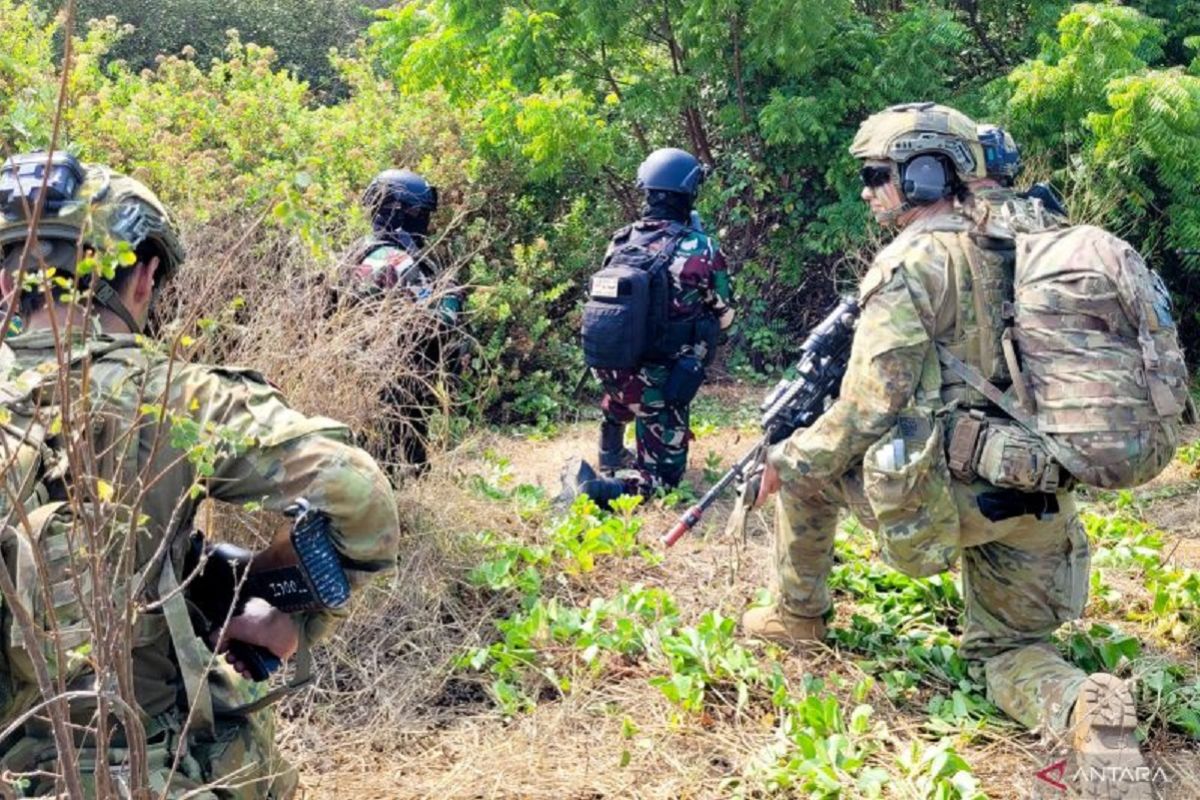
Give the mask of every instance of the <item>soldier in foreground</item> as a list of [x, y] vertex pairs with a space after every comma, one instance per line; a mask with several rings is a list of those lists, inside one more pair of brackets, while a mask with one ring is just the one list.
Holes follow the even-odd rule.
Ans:
[[407, 169], [388, 169], [378, 174], [364, 191], [363, 206], [372, 221], [372, 234], [355, 245], [340, 282], [353, 301], [361, 303], [379, 299], [392, 292], [404, 292], [411, 301], [430, 311], [427, 323], [399, 333], [406, 337], [420, 337], [420, 341], [404, 341], [401, 349], [411, 363], [405, 365], [407, 373], [384, 390], [384, 398], [392, 413], [388, 420], [388, 438], [405, 462], [421, 473], [428, 469], [428, 420], [446, 392], [445, 380], [455, 368], [461, 337], [456, 331], [462, 309], [461, 292], [438, 284], [441, 272], [428, 253], [431, 215], [438, 209], [438, 191], [422, 176]]
[[[47, 625], [38, 578], [71, 576], [54, 585], [53, 627], [71, 648], [99, 648], [88, 628], [89, 610], [105, 607], [110, 596], [137, 608], [130, 637], [131, 685], [146, 744], [142, 761], [154, 797], [287, 798], [295, 791], [297, 776], [275, 749], [273, 712], [261, 702], [263, 690], [222, 665], [209, 647], [219, 644], [196, 635], [191, 593], [199, 583], [184, 572], [197, 505], [203, 497], [238, 505], [254, 503], [277, 513], [302, 496], [329, 518], [331, 545], [352, 587], [394, 564], [399, 523], [391, 487], [370, 456], [349, 444], [350, 432], [336, 420], [297, 413], [259, 374], [245, 369], [177, 363], [141, 336], [158, 288], [172, 277], [185, 256], [166, 208], [145, 185], [97, 165], [84, 165], [64, 154], [54, 154], [41, 219], [25, 247], [49, 155], [37, 153], [9, 160], [0, 176], [3, 299], [19, 308], [25, 332], [5, 339], [0, 350], [6, 467], [0, 498], [0, 568], [9, 572], [0, 613], [0, 732], [19, 722], [0, 746], [0, 774], [26, 779], [22, 792], [30, 796], [64, 793], [65, 774], [52, 719], [37, 710], [42, 694], [21, 617]], [[99, 720], [111, 730], [105, 754], [96, 749], [97, 698], [91, 687], [111, 690], [86, 658], [66, 660], [50, 678], [78, 691], [68, 710], [84, 795], [129, 793], [133, 757], [126, 718], [110, 701]], [[255, 597], [228, 621], [220, 647], [249, 644], [280, 660], [302, 654], [331, 631], [338, 612], [287, 614]], [[93, 566], [62, 546], [83, 530], [86, 514], [137, 507], [137, 527], [110, 525], [118, 546]], [[68, 417], [83, 448], [69, 454], [50, 420]], [[200, 460], [185, 437], [176, 443], [176, 430], [217, 434]], [[22, 281], [52, 269], [67, 279], [48, 292]], [[119, 267], [106, 279], [96, 273], [98, 259], [122, 251]], [[101, 581], [113, 591], [92, 596]], [[43, 550], [31, 563], [30, 546]], [[99, 503], [86, 497], [97, 486]]]
[[[812, 425], [770, 449], [757, 502], [777, 491], [777, 565], [781, 596], [776, 606], [749, 610], [742, 619], [745, 634], [793, 645], [823, 639], [832, 608], [828, 585], [839, 510], [848, 509], [877, 534], [886, 562], [916, 577], [947, 570], [961, 553], [966, 614], [961, 646], [964, 656], [983, 663], [990, 699], [1017, 721], [1067, 741], [1084, 767], [1129, 769], [1128, 796], [1149, 797], [1134, 731], [1137, 721], [1132, 691], [1113, 675], [1085, 673], [1062, 659], [1050, 639], [1056, 628], [1083, 615], [1088, 588], [1089, 550], [1065, 471], [1046, 450], [1076, 462], [1014, 422], [1006, 411], [1022, 412], [984, 384], [1013, 385], [1002, 310], [1012, 295], [1012, 246], [980, 233], [965, 212], [974, 208], [969, 186], [986, 178], [985, 160], [974, 122], [952, 109], [927, 103], [892, 107], [863, 122], [850, 151], [862, 161], [862, 196], [878, 223], [901, 231], [876, 257], [860, 286], [861, 313], [839, 399]], [[1143, 474], [1118, 476], [1129, 485], [1145, 479], [1170, 461], [1178, 402], [1185, 382], [1173, 326], [1156, 330], [1163, 391], [1158, 398], [1135, 385], [1119, 384], [1156, 422], [1143, 435], [1083, 433], [1095, 450], [1121, 442], [1145, 441]], [[1072, 370], [1028, 360], [1061, 395], [1039, 406], [1040, 417], [1064, 430], [1098, 430], [1117, 380], [1092, 380], [1082, 367]], [[1048, 349], [1088, 340], [1091, 323], [1080, 317], [1078, 338], [1053, 330], [1042, 340]], [[1123, 470], [1131, 463], [1132, 449], [1123, 456], [1109, 456], [1099, 472]], [[1086, 795], [1107, 797], [1111, 786], [1093, 781], [1082, 787]], [[1070, 408], [1069, 398], [1099, 396], [1086, 411]], [[1116, 363], [1112, 376], [1127, 376]]]
[[[583, 324], [584, 359], [604, 388], [598, 462], [601, 477], [582, 458], [571, 461], [563, 471], [564, 501], [584, 492], [602, 507], [623, 494], [649, 496], [659, 489], [678, 486], [686, 469], [690, 433], [689, 408], [715, 355], [720, 335], [733, 323], [732, 290], [725, 259], [716, 240], [702, 230], [692, 208], [707, 171], [691, 153], [668, 147], [654, 152], [638, 167], [637, 185], [645, 200], [641, 220], [614, 233], [600, 270], [592, 279]], [[636, 420], [636, 455], [624, 447], [626, 424]]]

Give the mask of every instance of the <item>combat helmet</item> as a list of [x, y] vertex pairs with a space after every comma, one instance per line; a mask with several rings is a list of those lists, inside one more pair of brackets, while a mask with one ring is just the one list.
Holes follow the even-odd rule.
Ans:
[[707, 168], [692, 154], [677, 148], [662, 148], [652, 152], [640, 165], [637, 172], [636, 189], [643, 191], [662, 191], [682, 194], [692, 199], [696, 197], [708, 174]]
[[849, 152], [858, 159], [889, 160], [904, 164], [920, 154], [941, 154], [949, 160], [958, 176], [964, 183], [973, 179], [986, 177], [986, 161], [978, 135], [976, 122], [953, 108], [928, 102], [896, 105], [869, 117], [860, 127]]
[[407, 169], [388, 169], [376, 174], [365, 191], [362, 199], [363, 207], [371, 217], [373, 226], [378, 233], [390, 233], [398, 230], [423, 236], [427, 233], [431, 214], [438, 208], [438, 190], [419, 174]]
[[984, 153], [985, 165], [987, 176], [1006, 186], [1012, 186], [1023, 169], [1019, 149], [1012, 136], [1003, 128], [990, 124], [980, 124], [977, 130], [978, 137]]
[[[100, 165], [84, 164], [69, 153], [36, 151], [9, 157], [0, 168], [0, 255], [4, 269], [17, 269], [23, 263], [28, 270], [51, 265], [58, 271], [74, 275], [80, 250], [111, 251], [118, 241], [136, 249], [149, 242], [160, 259], [158, 280], [168, 279], [186, 258], [176, 225], [166, 207], [149, 188], [137, 180]], [[96, 301], [118, 314], [133, 329], [137, 328], [107, 280], [92, 280]], [[36, 229], [27, 253], [30, 224], [40, 205]]]
[[899, 189], [903, 202], [880, 218], [880, 222], [893, 223], [915, 206], [931, 204], [959, 193], [973, 180], [986, 177], [985, 156], [978, 137], [976, 122], [950, 107], [924, 102], [896, 105], [869, 117], [860, 127], [849, 151], [858, 159], [894, 162], [896, 168], [889, 169], [868, 165], [862, 171], [864, 184], [871, 188], [892, 181]]

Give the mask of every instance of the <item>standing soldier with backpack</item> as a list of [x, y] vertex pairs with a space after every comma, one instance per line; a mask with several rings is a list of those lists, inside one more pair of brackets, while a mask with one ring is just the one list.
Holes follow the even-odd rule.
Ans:
[[1187, 381], [1166, 292], [1131, 247], [1102, 231], [1084, 226], [999, 235], [964, 214], [973, 207], [970, 186], [986, 177], [985, 159], [974, 122], [951, 108], [921, 102], [889, 108], [862, 123], [850, 151], [862, 161], [862, 197], [879, 223], [901, 231], [876, 257], [860, 286], [861, 313], [839, 399], [811, 426], [770, 449], [757, 501], [777, 490], [777, 563], [781, 597], [775, 607], [750, 609], [742, 619], [746, 634], [793, 645], [823, 639], [832, 606], [828, 586], [838, 514], [847, 508], [877, 534], [885, 562], [912, 576], [936, 575], [961, 557], [966, 615], [960, 647], [964, 656], [983, 664], [989, 698], [1014, 719], [1064, 741], [1074, 752], [1083, 797], [1119, 796], [1113, 783], [1094, 778], [1119, 769], [1127, 797], [1150, 797], [1134, 731], [1137, 721], [1132, 690], [1113, 675], [1087, 674], [1064, 660], [1050, 639], [1059, 626], [1083, 615], [1089, 582], [1088, 541], [1070, 490], [1076, 482], [1109, 488], [1143, 483], [1167, 465], [1174, 451]]
[[[304, 665], [312, 644], [327, 636], [344, 611], [285, 613], [261, 598], [244, 599], [223, 619], [199, 619], [199, 609], [223, 598], [193, 595], [214, 563], [188, 571], [196, 512], [202, 498], [281, 513], [302, 496], [331, 524], [319, 531], [329, 572], [357, 587], [393, 564], [399, 525], [392, 489], [372, 458], [349, 443], [351, 433], [336, 420], [305, 415], [289, 407], [280, 393], [250, 369], [180, 363], [142, 334], [158, 290], [176, 271], [185, 256], [169, 212], [145, 185], [98, 165], [85, 165], [65, 153], [36, 153], [10, 158], [0, 171], [0, 281], [4, 301], [20, 311], [25, 330], [0, 344], [0, 392], [4, 467], [0, 494], [0, 789], [8, 797], [16, 780], [25, 796], [287, 798], [293, 794], [298, 778], [276, 750], [266, 685], [242, 680], [213, 653], [208, 624], [224, 631], [220, 648], [253, 646], [280, 660], [298, 653]], [[235, 663], [238, 672], [249, 673], [248, 661]]]
[[[715, 355], [720, 335], [733, 323], [732, 290], [725, 260], [715, 239], [703, 231], [693, 207], [707, 169], [691, 154], [673, 147], [653, 151], [639, 167], [636, 187], [645, 194], [642, 219], [615, 232], [600, 269], [591, 279], [581, 332], [586, 362], [604, 388], [599, 454], [600, 477], [583, 459], [573, 459], [563, 471], [564, 501], [584, 492], [603, 507], [622, 494], [649, 496], [658, 488], [678, 486], [686, 469], [690, 435], [689, 408]], [[625, 427], [636, 420], [636, 455], [624, 447]]]
[[428, 469], [428, 420], [446, 393], [445, 380], [456, 365], [456, 353], [462, 342], [457, 327], [462, 309], [462, 297], [456, 288], [438, 284], [442, 273], [427, 251], [431, 216], [438, 208], [438, 190], [421, 175], [406, 169], [387, 169], [376, 175], [363, 194], [363, 207], [371, 218], [372, 233], [354, 246], [341, 278], [341, 287], [356, 303], [379, 299], [391, 292], [401, 292], [430, 312], [426, 323], [400, 333], [406, 337], [419, 337], [421, 341], [407, 341], [404, 349], [410, 363], [404, 365], [406, 373], [386, 387], [383, 396], [391, 412], [387, 420], [389, 442], [408, 465], [420, 473]]

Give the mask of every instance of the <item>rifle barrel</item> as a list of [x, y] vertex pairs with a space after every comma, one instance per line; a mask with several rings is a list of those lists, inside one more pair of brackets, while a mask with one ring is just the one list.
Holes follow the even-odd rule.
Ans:
[[680, 518], [674, 527], [660, 538], [665, 547], [670, 547], [700, 522], [704, 514], [731, 483], [744, 475], [746, 468], [756, 460], [761, 448], [761, 443], [745, 455], [720, 478], [701, 498], [698, 502], [687, 510]]

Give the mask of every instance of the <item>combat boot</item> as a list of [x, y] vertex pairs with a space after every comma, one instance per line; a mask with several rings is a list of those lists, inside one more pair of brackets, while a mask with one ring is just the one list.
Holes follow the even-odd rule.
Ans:
[[620, 469], [627, 468], [633, 465], [636, 457], [632, 451], [624, 447], [625, 423], [605, 420], [601, 422], [600, 433], [599, 456], [599, 467], [601, 471], [610, 474]]
[[1098, 673], [1089, 676], [1082, 685], [1071, 715], [1068, 731], [1074, 764], [1073, 771], [1075, 796], [1092, 800], [1150, 800], [1153, 796], [1150, 774], [1134, 734], [1137, 723], [1136, 706], [1132, 692], [1125, 682], [1113, 675]]
[[617, 479], [599, 477], [593, 468], [582, 458], [574, 457], [564, 467], [562, 473], [562, 491], [555, 502], [560, 505], [568, 506], [581, 494], [586, 494], [601, 508], [608, 509], [610, 503], [625, 493], [624, 483]]
[[788, 613], [777, 606], [752, 608], [745, 612], [742, 618], [742, 631], [745, 636], [766, 640], [790, 646], [824, 640], [826, 633], [826, 625], [823, 617], [803, 617]]

